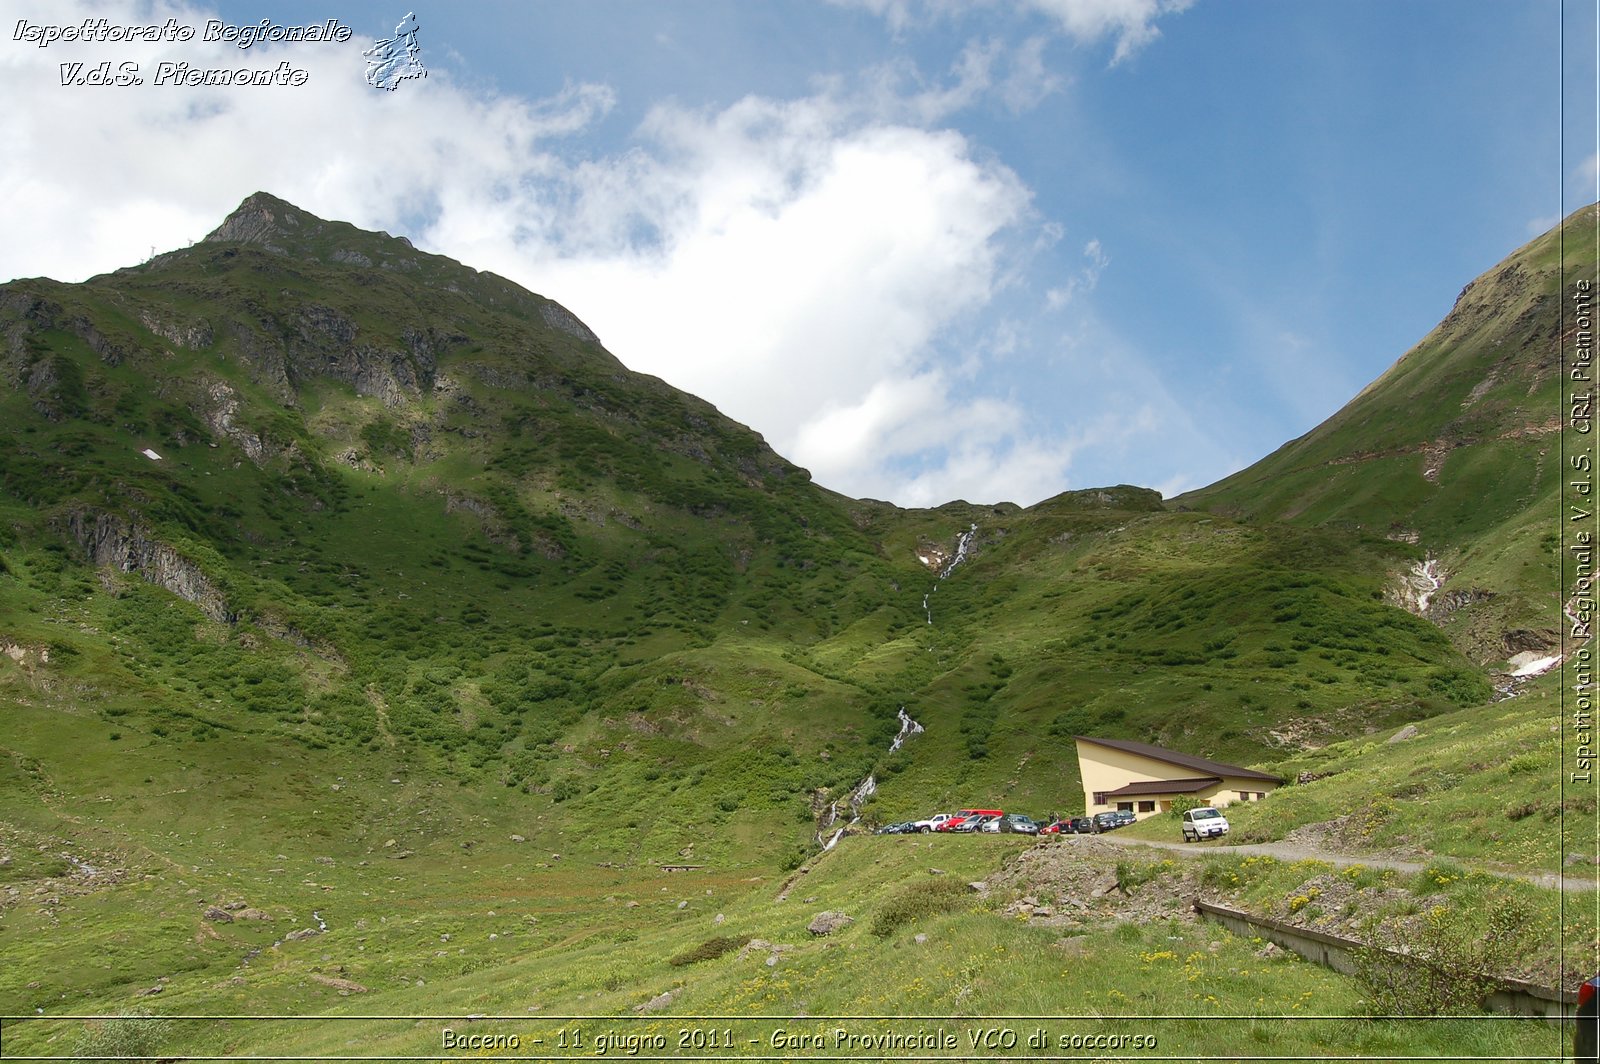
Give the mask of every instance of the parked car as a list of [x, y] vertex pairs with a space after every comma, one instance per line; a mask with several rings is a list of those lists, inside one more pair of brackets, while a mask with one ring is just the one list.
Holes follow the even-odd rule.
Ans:
[[946, 831], [956, 830], [967, 819], [980, 816], [992, 816], [997, 817], [1003, 815], [1003, 811], [994, 809], [963, 809], [954, 814], [935, 830]]
[[916, 822], [909, 821], [889, 824], [878, 828], [875, 834], [902, 834], [917, 833], [919, 829]]
[[1096, 834], [1114, 830], [1122, 825], [1115, 811], [1104, 811], [1093, 815], [1091, 819], [1091, 831]]
[[1578, 1006], [1575, 1016], [1573, 1039], [1573, 1054], [1576, 1064], [1597, 1064], [1597, 1046], [1600, 1042], [1600, 1014], [1596, 1011], [1600, 1002], [1600, 974], [1583, 983], [1578, 992]]
[[998, 820], [1001, 814], [981, 813], [976, 813], [973, 815], [965, 817], [958, 824], [945, 830], [958, 833], [975, 833], [984, 830], [985, 825]]
[[994, 821], [996, 830], [1001, 833], [1013, 833], [1033, 835], [1039, 834], [1041, 829], [1038, 823], [1028, 816], [1017, 813], [1008, 813]]
[[1071, 830], [1076, 833], [1085, 834], [1094, 832], [1092, 817], [1086, 815], [1072, 818], [1071, 823]]
[[922, 833], [927, 833], [944, 829], [945, 824], [953, 818], [953, 814], [945, 813], [939, 813], [929, 818], [915, 822], [917, 830]]
[[1185, 841], [1196, 841], [1209, 838], [1220, 838], [1228, 833], [1229, 825], [1222, 813], [1213, 807], [1200, 807], [1184, 812], [1182, 819], [1182, 833]]
[[1131, 825], [1137, 821], [1137, 817], [1133, 810], [1129, 809], [1120, 809], [1115, 811], [1119, 827]]
[[1073, 825], [1079, 818], [1065, 818], [1054, 821], [1039, 829], [1039, 834], [1070, 834], [1076, 831]]

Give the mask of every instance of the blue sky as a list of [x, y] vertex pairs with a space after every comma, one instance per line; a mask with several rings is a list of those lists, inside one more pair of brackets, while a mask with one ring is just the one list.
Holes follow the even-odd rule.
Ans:
[[[318, 214], [410, 236], [418, 245], [506, 275], [571, 307], [626, 364], [708, 398], [836, 491], [923, 506], [952, 500], [1033, 502], [1063, 490], [1130, 481], [1172, 494], [1217, 480], [1317, 425], [1427, 333], [1467, 282], [1595, 195], [1595, 20], [1592, 4], [1455, 0], [1284, 2], [1264, 0], [914, 0], [421, 3], [109, 3], [0, 0], [0, 144], [0, 276], [85, 277], [199, 238], [250, 192], [264, 188]], [[13, 38], [16, 22], [76, 24], [89, 15], [122, 24], [341, 20], [356, 32], [348, 44], [58, 43], [44, 49]], [[309, 72], [305, 85], [243, 88], [62, 87], [60, 62], [273, 66], [285, 59]], [[413, 9], [427, 77], [385, 92], [364, 84], [361, 52]]]

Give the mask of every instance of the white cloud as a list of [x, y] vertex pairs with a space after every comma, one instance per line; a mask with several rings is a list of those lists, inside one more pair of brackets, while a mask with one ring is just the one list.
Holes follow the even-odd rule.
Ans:
[[1084, 265], [1069, 277], [1063, 285], [1047, 290], [1046, 295], [1046, 305], [1049, 310], [1058, 310], [1072, 302], [1079, 294], [1093, 290], [1098, 283], [1099, 278], [1110, 261], [1097, 238], [1087, 242], [1083, 249]]
[[592, 200], [631, 205], [632, 226], [656, 235], [645, 249], [533, 239], [503, 251], [505, 271], [559, 297], [594, 327], [624, 362], [711, 399], [732, 416], [760, 428], [777, 448], [840, 490], [864, 490], [884, 461], [906, 449], [889, 441], [920, 437], [913, 426], [932, 415], [972, 417], [975, 401], [960, 409], [933, 365], [932, 347], [944, 328], [986, 304], [995, 290], [999, 250], [1028, 209], [1028, 193], [1004, 167], [976, 160], [959, 134], [864, 121], [827, 97], [782, 103], [751, 98], [713, 115], [661, 107], [648, 120], [646, 147], [610, 166], [594, 166], [574, 174], [574, 202], [581, 215]]
[[1035, 36], [1025, 41], [1014, 51], [1010, 69], [999, 88], [1002, 100], [1013, 113], [1022, 113], [1039, 105], [1050, 95], [1060, 90], [1063, 83], [1062, 77], [1049, 71], [1044, 60], [1045, 37]]
[[[537, 105], [509, 98], [474, 98], [453, 85], [448, 71], [439, 68], [391, 93], [365, 85], [362, 51], [373, 42], [358, 36], [345, 43], [258, 44], [247, 51], [198, 37], [182, 44], [58, 43], [44, 49], [6, 41], [0, 52], [9, 105], [0, 109], [0, 142], [8, 146], [0, 172], [0, 215], [8, 239], [0, 243], [0, 278], [39, 273], [71, 280], [143, 260], [153, 245], [159, 250], [200, 238], [249, 192], [266, 189], [318, 214], [396, 231], [419, 209], [441, 202], [493, 201], [501, 190], [547, 173], [557, 165], [542, 142], [580, 130], [611, 106], [610, 89], [579, 85]], [[186, 87], [154, 84], [157, 62], [165, 60], [209, 67], [272, 69], [285, 60], [309, 73], [304, 86]], [[186, 4], [110, 4], [81, 2], [50, 5], [48, 18], [59, 24], [78, 24], [94, 16], [122, 25], [164, 22], [201, 28], [216, 12]], [[136, 62], [146, 84], [114, 87], [61, 86], [59, 63]]]
[[1182, 12], [1192, 6], [1194, 0], [1028, 0], [1030, 6], [1052, 17], [1072, 38], [1081, 43], [1093, 43], [1108, 38], [1116, 40], [1112, 64], [1121, 62], [1160, 36], [1156, 21], [1163, 16]]
[[[1194, 0], [1025, 0], [1024, 6], [1049, 18], [1074, 42], [1083, 45], [1095, 44], [1108, 39], [1115, 41], [1112, 65], [1125, 60], [1160, 36], [1156, 23], [1162, 17], [1180, 13], [1193, 6]], [[895, 33], [899, 34], [920, 23], [962, 17], [976, 9], [993, 8], [995, 3], [975, 4], [958, 0], [831, 0], [834, 4], [864, 9], [884, 19]]]
[[[1137, 417], [1091, 431], [1038, 423], [1039, 396], [1013, 397], [986, 386], [985, 369], [1032, 342], [1013, 322], [986, 322], [1008, 284], [1025, 288], [1026, 261], [1062, 239], [1061, 225], [1033, 215], [1030, 192], [1012, 172], [954, 131], [929, 125], [1000, 86], [1001, 45], [971, 45], [943, 80], [925, 85], [911, 69], [882, 68], [853, 89], [823, 82], [813, 95], [785, 101], [751, 96], [719, 109], [658, 104], [623, 151], [596, 155], [585, 138], [616, 104], [609, 87], [577, 83], [539, 102], [468, 91], [440, 64], [391, 94], [364, 85], [361, 37], [344, 44], [259, 45], [245, 55], [225, 45], [0, 48], [10, 106], [0, 110], [0, 139], [10, 150], [0, 169], [0, 276], [41, 273], [77, 280], [203, 236], [245, 195], [263, 188], [320, 215], [411, 235], [419, 245], [506, 275], [573, 308], [626, 364], [707, 398], [838, 490], [930, 506], [956, 495], [1027, 503], [1063, 490], [1074, 452], [1140, 430]], [[311, 73], [305, 87], [62, 89], [56, 64], [85, 57], [272, 67], [285, 58]], [[212, 13], [190, 5], [122, 6], [80, 2], [52, 7], [52, 19], [202, 23]], [[1089, 242], [1076, 281], [1081, 292], [1106, 264], [1097, 242]], [[1032, 92], [1050, 87], [1035, 70]]]
[[[1568, 213], [1579, 206], [1595, 202], [1600, 196], [1600, 153], [1592, 153], [1583, 159], [1570, 171], [1567, 183], [1568, 192], [1566, 209]], [[1553, 227], [1561, 219], [1555, 219], [1546, 229]]]

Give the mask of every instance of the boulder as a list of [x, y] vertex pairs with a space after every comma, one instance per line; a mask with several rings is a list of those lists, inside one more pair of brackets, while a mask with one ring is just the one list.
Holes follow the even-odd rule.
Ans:
[[645, 1013], [657, 1011], [670, 1005], [675, 996], [675, 992], [668, 991], [660, 994], [643, 1004], [635, 1006], [635, 1011]]
[[345, 993], [365, 993], [370, 990], [363, 985], [350, 980], [314, 973], [308, 977], [314, 981]]
[[808, 925], [807, 929], [812, 935], [823, 936], [829, 935], [848, 926], [854, 922], [852, 918], [843, 913], [829, 910], [817, 914]]

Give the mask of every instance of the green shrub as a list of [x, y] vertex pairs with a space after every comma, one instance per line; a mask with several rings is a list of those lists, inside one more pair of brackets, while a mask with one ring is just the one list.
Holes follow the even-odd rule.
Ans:
[[750, 936], [716, 936], [688, 950], [682, 952], [668, 959], [669, 966], [681, 967], [700, 962], [715, 959], [743, 947], [751, 940]]
[[875, 915], [869, 929], [877, 937], [886, 938], [905, 925], [930, 916], [951, 912], [966, 906], [971, 895], [967, 887], [960, 881], [946, 877], [937, 877], [905, 887], [889, 899]]
[[1441, 904], [1428, 908], [1415, 919], [1401, 923], [1373, 924], [1365, 934], [1366, 946], [1356, 953], [1357, 977], [1368, 990], [1367, 1008], [1375, 1015], [1455, 1015], [1479, 1013], [1496, 984], [1496, 975], [1512, 967], [1530, 933], [1532, 921], [1527, 905], [1513, 896], [1500, 895], [1487, 899], [1483, 908], [1464, 913]]

